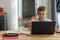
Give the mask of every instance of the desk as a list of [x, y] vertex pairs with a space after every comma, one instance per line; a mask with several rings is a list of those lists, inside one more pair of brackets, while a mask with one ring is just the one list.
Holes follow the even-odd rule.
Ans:
[[33, 40], [60, 40], [60, 34], [58, 33], [53, 34], [55, 35], [33, 35], [29, 36], [25, 35], [21, 35], [20, 34], [19, 39], [23, 39], [26, 40], [24, 39]]
[[[55, 35], [29, 35], [31, 36], [23, 35], [19, 35], [19, 40], [60, 40], [60, 34], [58, 33], [53, 34]], [[2, 38], [2, 34], [7, 32], [5, 31], [0, 31], [0, 40], [4, 40]]]

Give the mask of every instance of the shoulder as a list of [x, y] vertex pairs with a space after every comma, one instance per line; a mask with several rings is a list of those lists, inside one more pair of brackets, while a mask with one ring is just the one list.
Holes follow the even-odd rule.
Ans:
[[53, 21], [47, 18], [45, 18], [45, 21]]
[[36, 18], [35, 21], [39, 22], [39, 18]]

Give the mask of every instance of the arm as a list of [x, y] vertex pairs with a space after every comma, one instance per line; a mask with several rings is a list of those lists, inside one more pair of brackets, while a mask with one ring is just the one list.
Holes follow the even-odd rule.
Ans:
[[31, 24], [31, 22], [27, 22], [29, 23], [25, 23], [24, 26], [25, 28], [29, 28]]
[[32, 22], [35, 21], [36, 17], [34, 16], [30, 18], [32, 19], [27, 23], [24, 24], [25, 29], [26, 28], [29, 28], [30, 27]]

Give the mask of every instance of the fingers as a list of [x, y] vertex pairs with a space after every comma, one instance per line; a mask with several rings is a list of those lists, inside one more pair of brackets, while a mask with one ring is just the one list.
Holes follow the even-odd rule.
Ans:
[[37, 17], [34, 16], [32, 17], [31, 18], [31, 19], [35, 19]]
[[25, 29], [26, 28], [30, 27], [30, 23], [25, 23], [27, 24], [24, 24]]
[[35, 21], [36, 17], [37, 16], [33, 16], [32, 18], [31, 16], [31, 21]]

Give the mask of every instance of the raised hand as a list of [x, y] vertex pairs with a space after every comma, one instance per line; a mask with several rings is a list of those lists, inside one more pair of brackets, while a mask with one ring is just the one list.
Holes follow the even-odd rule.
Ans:
[[31, 19], [31, 21], [35, 21], [36, 17], [37, 16], [32, 16]]

